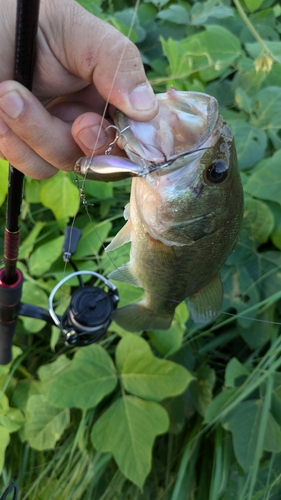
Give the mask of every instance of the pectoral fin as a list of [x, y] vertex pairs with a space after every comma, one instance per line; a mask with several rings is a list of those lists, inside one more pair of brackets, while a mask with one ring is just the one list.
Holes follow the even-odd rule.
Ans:
[[105, 249], [106, 252], [114, 250], [119, 247], [131, 241], [131, 224], [130, 219], [117, 234], [112, 240], [111, 242]]
[[124, 213], [123, 213], [125, 220], [128, 220], [130, 217], [130, 203], [126, 204], [126, 205], [124, 209]]
[[136, 277], [132, 274], [130, 267], [130, 262], [128, 262], [120, 267], [109, 274], [108, 278], [111, 279], [122, 282], [139, 287], [140, 286], [138, 281]]
[[189, 305], [188, 303], [188, 308], [192, 318], [195, 322], [202, 323], [208, 322], [213, 320], [217, 317], [221, 310], [223, 298], [223, 287], [221, 281], [220, 275], [217, 275], [214, 279], [203, 288], [197, 292], [193, 295], [188, 297]]

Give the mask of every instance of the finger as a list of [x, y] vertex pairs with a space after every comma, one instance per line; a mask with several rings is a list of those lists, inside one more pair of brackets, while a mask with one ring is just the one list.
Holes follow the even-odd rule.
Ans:
[[[72, 136], [84, 153], [88, 156], [91, 154], [99, 155], [105, 153], [105, 152], [115, 138], [116, 132], [115, 128], [112, 127], [112, 123], [98, 115], [94, 113], [85, 113], [77, 118], [72, 125]], [[105, 142], [101, 139], [105, 133], [107, 139], [103, 146], [99, 148], [99, 144]]]
[[[72, 170], [76, 161], [81, 155], [81, 150], [71, 136], [71, 124], [65, 122], [50, 114], [30, 92], [18, 83], [10, 81], [0, 83], [0, 118], [2, 122], [2, 134], [0, 138], [0, 149], [2, 153], [16, 168], [33, 177], [44, 178], [54, 174], [54, 168], [65, 170]], [[100, 147], [108, 140], [105, 132], [105, 137], [100, 137], [100, 143], [96, 146]]]
[[[69, 72], [89, 82], [93, 82], [101, 96], [132, 118], [143, 121], [152, 119], [157, 114], [158, 104], [150, 85], [146, 78], [140, 55], [136, 46], [114, 28], [86, 11], [73, 0], [63, 0], [59, 3], [49, 2], [42, 3], [49, 21], [49, 28], [45, 34], [51, 50], [56, 57]], [[64, 12], [61, 16], [57, 10], [61, 8]], [[61, 34], [62, 40], [57, 39]]]

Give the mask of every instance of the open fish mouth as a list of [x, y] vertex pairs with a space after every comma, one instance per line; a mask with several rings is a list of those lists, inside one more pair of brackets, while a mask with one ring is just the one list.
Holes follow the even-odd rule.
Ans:
[[151, 166], [160, 166], [167, 163], [171, 164], [178, 159], [185, 161], [185, 157], [197, 152], [206, 147], [212, 146], [217, 137], [210, 141], [215, 132], [217, 123], [219, 119], [219, 110], [217, 100], [209, 95], [197, 92], [177, 91], [173, 88], [164, 93], [156, 95], [159, 102], [159, 111], [155, 118], [148, 122], [138, 122], [129, 118], [117, 109], [114, 119], [116, 125], [121, 132], [120, 139], [129, 159], [139, 165], [146, 165], [151, 171]]
[[145, 177], [152, 173], [150, 180], [154, 182], [153, 173], [156, 172], [157, 176], [165, 176], [172, 171], [177, 171], [183, 167], [188, 168], [189, 180], [191, 184], [197, 175], [196, 171], [200, 163], [200, 159], [206, 149], [211, 148], [218, 140], [221, 131], [219, 111], [217, 100], [213, 97], [203, 93], [196, 92], [178, 91], [172, 88], [165, 93], [156, 94], [159, 104], [158, 115], [148, 122], [139, 122], [131, 119], [119, 110], [115, 111], [114, 122], [118, 132], [117, 137], [111, 145], [115, 145], [118, 138], [129, 158], [111, 155], [111, 149], [106, 155], [86, 157], [82, 157], [77, 161], [74, 169], [77, 174], [86, 176], [93, 180], [112, 181], [121, 180], [128, 177]]

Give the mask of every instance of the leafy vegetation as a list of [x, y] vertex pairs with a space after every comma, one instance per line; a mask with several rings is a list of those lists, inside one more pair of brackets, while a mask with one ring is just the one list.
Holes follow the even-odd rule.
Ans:
[[[57, 331], [40, 320], [21, 317], [18, 324], [12, 363], [0, 367], [2, 394], [0, 402], [0, 464], [3, 490], [13, 478], [19, 482], [22, 499], [161, 500], [279, 500], [281, 493], [281, 342], [280, 332], [281, 266], [281, 6], [272, 0], [194, 1], [144, 0], [135, 11], [133, 2], [80, 0], [84, 6], [130, 36], [140, 49], [147, 73], [157, 93], [172, 85], [179, 89], [202, 91], [212, 94], [218, 99], [222, 113], [234, 132], [245, 193], [245, 212], [238, 246], [222, 270], [225, 294], [223, 312], [215, 323], [202, 328], [188, 320], [188, 312], [184, 303], [179, 306], [170, 331], [148, 333], [144, 338], [130, 334], [113, 323], [100, 343], [79, 350], [62, 347]], [[107, 256], [102, 248], [123, 225], [122, 209], [129, 199], [130, 183], [126, 181], [114, 185], [86, 181], [85, 191], [90, 219], [82, 203], [79, 212], [79, 191], [72, 175], [61, 172], [48, 181], [26, 180], [22, 217], [22, 234], [19, 265], [25, 276], [23, 301], [47, 307], [48, 296], [56, 283], [71, 270], [63, 263], [61, 252], [64, 227], [72, 222], [84, 232], [74, 259], [77, 267], [107, 274], [128, 259], [128, 247], [121, 247]], [[58, 295], [57, 312], [65, 311], [76, 283], [73, 279], [63, 286]], [[7, 165], [1, 161], [0, 192], [2, 234], [4, 229]], [[119, 285], [121, 305], [138, 299], [143, 291], [127, 285]]]

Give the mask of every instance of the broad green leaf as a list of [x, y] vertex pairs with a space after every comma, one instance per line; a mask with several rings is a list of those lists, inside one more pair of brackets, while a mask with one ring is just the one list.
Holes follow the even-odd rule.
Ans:
[[173, 78], [181, 78], [198, 71], [203, 81], [209, 81], [218, 77], [224, 73], [228, 66], [232, 64], [240, 55], [240, 44], [239, 39], [226, 29], [221, 26], [213, 25], [207, 25], [205, 31], [186, 38], [185, 40], [177, 41], [170, 39], [167, 41], [161, 40], [163, 51], [169, 62]]
[[269, 452], [276, 453], [280, 453], [281, 451], [281, 429], [279, 424], [275, 419], [271, 413], [269, 413], [268, 416], [266, 429], [264, 443], [263, 448], [264, 446], [264, 450]]
[[265, 1], [263, 0], [245, 0], [245, 3], [248, 9], [252, 12], [253, 12], [258, 9], [262, 4]]
[[6, 196], [8, 192], [8, 162], [4, 161], [5, 160], [0, 159], [0, 207], [5, 202]]
[[[24, 281], [23, 286], [22, 301], [29, 304], [42, 307], [48, 310], [48, 297], [42, 288], [31, 282]], [[42, 320], [24, 316], [21, 316], [21, 319], [24, 325], [25, 331], [33, 333], [39, 332], [43, 328], [46, 323]]]
[[233, 389], [228, 389], [221, 392], [215, 397], [207, 408], [205, 416], [204, 423], [213, 423], [218, 422], [224, 410], [226, 410], [229, 402], [234, 400], [236, 392], [237, 392], [237, 388]]
[[116, 364], [118, 369], [121, 373], [122, 381], [125, 390], [140, 397], [154, 401], [160, 401], [166, 398], [179, 395], [187, 388], [193, 377], [184, 367], [173, 362], [156, 358], [152, 353], [148, 343], [143, 339], [134, 335], [130, 335], [123, 338], [119, 343], [116, 350]]
[[29, 256], [33, 249], [34, 245], [36, 242], [38, 236], [45, 225], [45, 223], [41, 222], [37, 222], [23, 242], [21, 243], [19, 251], [19, 259], [28, 259]]
[[225, 374], [225, 386], [228, 387], [235, 387], [235, 383], [236, 379], [242, 376], [248, 375], [249, 373], [247, 369], [242, 365], [238, 359], [234, 357], [229, 362], [226, 367]]
[[183, 24], [187, 25], [189, 22], [189, 15], [187, 9], [182, 5], [172, 4], [166, 9], [160, 11], [157, 16], [158, 18], [172, 22], [176, 24]]
[[47, 394], [51, 386], [57, 384], [57, 377], [61, 374], [68, 368], [72, 365], [71, 360], [64, 355], [60, 355], [54, 362], [43, 365], [38, 369], [38, 376], [41, 382], [40, 389], [42, 393]]
[[265, 243], [268, 239], [273, 230], [274, 226], [274, 217], [271, 211], [267, 205], [259, 200], [254, 199], [246, 196], [244, 207], [244, 217], [242, 225], [243, 229], [246, 231], [250, 238], [255, 240], [261, 243]]
[[274, 245], [280, 250], [281, 250], [281, 205], [278, 204], [273, 202], [268, 202], [270, 209], [273, 214], [274, 218], [274, 228], [271, 234], [271, 239]]
[[[15, 359], [22, 354], [22, 349], [21, 349], [17, 346], [13, 345], [15, 346], [12, 346], [12, 360], [8, 363], [4, 365], [0, 365], [0, 376], [2, 376], [6, 375], [10, 372], [11, 368], [12, 365]], [[1, 391], [2, 387], [0, 384], [0, 389]]]
[[[258, 302], [260, 298], [258, 283], [256, 283], [256, 277], [251, 275], [250, 270], [246, 265], [240, 265], [238, 250], [237, 248], [237, 258], [236, 270], [232, 269], [228, 280], [223, 280], [224, 292], [224, 296], [223, 309], [234, 307], [239, 312], [243, 312]], [[248, 327], [250, 318], [256, 318], [257, 314], [257, 310], [247, 312], [247, 319], [243, 319], [243, 316], [239, 317], [237, 321], [242, 326]]]
[[42, 204], [51, 210], [58, 222], [66, 220], [67, 221], [69, 217], [73, 217], [78, 211], [80, 202], [79, 193], [78, 189], [70, 179], [68, 173], [60, 171], [56, 176], [45, 182], [41, 189], [40, 196]]
[[0, 475], [2, 472], [5, 460], [5, 452], [10, 440], [10, 435], [8, 431], [5, 427], [0, 426]]
[[235, 138], [235, 142], [237, 150], [237, 154], [238, 162], [240, 169], [245, 170], [250, 168], [263, 158], [264, 156], [267, 144], [267, 136], [263, 130], [248, 123], [242, 120], [231, 120], [229, 123]]
[[[240, 87], [236, 87], [235, 92], [235, 102], [241, 111], [242, 110], [246, 111], [246, 113], [250, 114], [252, 109], [252, 101], [249, 95], [245, 90]], [[249, 125], [248, 123], [242, 120], [241, 121], [241, 125]]]
[[[224, 427], [232, 432], [233, 438], [234, 451], [237, 459], [242, 468], [246, 472], [251, 468], [255, 460], [260, 459], [257, 456], [257, 445], [260, 425], [262, 406], [262, 401], [258, 400], [250, 400], [239, 403], [234, 410], [223, 419], [223, 423]], [[264, 450], [268, 451], [277, 452], [281, 452], [281, 431], [273, 416], [269, 413], [267, 417], [267, 425], [265, 433]]]
[[229, 17], [233, 15], [233, 10], [227, 6], [223, 5], [223, 2], [219, 2], [215, 0], [208, 0], [203, 3], [196, 2], [191, 9], [191, 24], [194, 26], [199, 26], [203, 25], [207, 22], [209, 18], [215, 18], [220, 19]]
[[168, 399], [163, 402], [162, 405], [168, 413], [170, 422], [169, 429], [169, 433], [178, 434], [182, 429], [185, 422], [187, 416], [187, 412], [189, 415], [190, 408], [187, 409], [185, 403], [185, 397], [186, 396], [182, 395], [177, 397]]
[[281, 127], [281, 87], [276, 86], [274, 87], [268, 87], [261, 90], [256, 94], [253, 100], [253, 108], [255, 112], [255, 116], [252, 116], [252, 123], [257, 127], [265, 130], [273, 142], [276, 149], [280, 148], [281, 144], [281, 140], [278, 134]]
[[46, 181], [42, 181], [34, 179], [27, 177], [25, 182], [24, 191], [24, 196], [27, 202], [30, 203], [40, 203], [40, 192], [42, 187]]
[[168, 0], [144, 0], [145, 3], [151, 3], [156, 6], [159, 10], [170, 1]]
[[[276, 41], [264, 40], [263, 42], [265, 46], [266, 46], [268, 50], [268, 54], [274, 56], [275, 60], [281, 63], [281, 43], [280, 41]], [[245, 44], [246, 49], [251, 56], [256, 59], [256, 58], [261, 57], [264, 53], [264, 49], [260, 43], [258, 42], [253, 42], [249, 43]], [[257, 2], [261, 0], [259, 0], [249, 0], [247, 1]]]
[[0, 401], [0, 428], [5, 427], [9, 433], [15, 432], [20, 429], [23, 425], [25, 421], [24, 415], [19, 409], [10, 407], [8, 399], [6, 395], [2, 393]]
[[158, 330], [148, 332], [149, 337], [153, 346], [163, 355], [167, 355], [170, 353], [174, 353], [181, 347], [183, 335], [186, 329], [185, 325], [188, 319], [189, 313], [185, 302], [182, 302], [175, 310], [175, 314], [171, 325], [168, 330]]
[[11, 404], [15, 407], [19, 408], [21, 410], [25, 413], [27, 404], [29, 399], [32, 395], [37, 395], [41, 394], [41, 387], [40, 383], [36, 380], [28, 378], [30, 379], [25, 379], [18, 382], [12, 397]]
[[111, 199], [113, 198], [113, 183], [111, 182], [94, 181], [90, 180], [86, 180], [84, 189], [86, 193], [90, 195], [98, 200]]
[[[281, 199], [280, 195], [281, 189], [281, 171], [280, 167], [281, 159], [281, 149], [271, 157], [263, 160], [262, 164], [263, 166], [255, 170], [244, 187], [245, 191], [254, 197], [266, 200], [274, 201], [281, 204]], [[280, 94], [280, 100], [281, 98], [281, 92]], [[281, 113], [281, 106], [280, 111]], [[280, 126], [281, 128], [281, 121]]]
[[195, 408], [200, 415], [204, 416], [208, 407], [212, 400], [212, 394], [216, 378], [215, 371], [207, 365], [204, 364], [198, 368], [194, 374], [196, 378], [190, 385], [189, 391]]
[[39, 276], [43, 275], [60, 256], [62, 256], [62, 248], [64, 240], [64, 236], [60, 236], [44, 244], [39, 246], [31, 255], [29, 261], [29, 269], [31, 274], [35, 276]]
[[112, 453], [122, 473], [131, 481], [141, 488], [151, 468], [152, 450], [153, 444], [156, 436], [164, 433], [168, 430], [169, 422], [167, 412], [158, 404], [153, 402], [145, 401], [134, 396], [126, 396], [114, 402], [99, 419], [94, 425], [92, 432], [92, 441], [96, 449], [101, 452], [107, 452]]
[[27, 422], [25, 426], [25, 435], [31, 447], [37, 450], [42, 450], [53, 449], [56, 443], [60, 438], [69, 423], [69, 409], [60, 409], [52, 404], [42, 395], [34, 395], [29, 398], [27, 406]]
[[106, 221], [97, 224], [93, 221], [88, 224], [83, 229], [83, 233], [81, 238], [78, 244], [77, 250], [75, 253], [75, 259], [78, 260], [87, 257], [91, 256], [95, 256], [104, 243], [112, 226], [110, 222]]
[[62, 408], [73, 407], [85, 409], [95, 407], [105, 396], [113, 391], [117, 383], [117, 378], [113, 362], [103, 347], [97, 344], [93, 344], [84, 349], [77, 351], [73, 360], [70, 368], [66, 369], [62, 374], [57, 376], [56, 381], [51, 386], [48, 395], [48, 400], [58, 407]]

